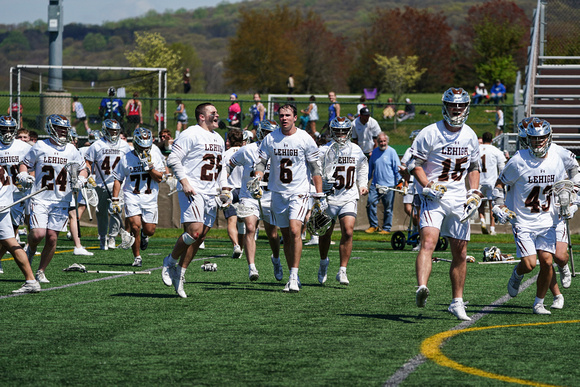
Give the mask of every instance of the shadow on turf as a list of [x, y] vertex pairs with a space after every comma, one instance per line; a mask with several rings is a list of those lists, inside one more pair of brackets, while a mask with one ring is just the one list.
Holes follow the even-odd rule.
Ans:
[[394, 321], [411, 324], [416, 323], [420, 320], [441, 320], [441, 318], [426, 317], [421, 314], [417, 315], [413, 315], [381, 314], [339, 314], [340, 316], [353, 317], [358, 317], [369, 318]]

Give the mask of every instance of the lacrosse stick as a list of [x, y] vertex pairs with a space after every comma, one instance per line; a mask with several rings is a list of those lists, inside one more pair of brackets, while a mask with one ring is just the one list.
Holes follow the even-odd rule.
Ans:
[[252, 196], [253, 197], [255, 197], [253, 193], [258, 191], [258, 187], [260, 187], [260, 191], [259, 197], [254, 199], [256, 199], [257, 200], [259, 208], [260, 216], [263, 221], [264, 218], [263, 211], [261, 203], [261, 198], [263, 195], [263, 191], [264, 191], [261, 187], [266, 187], [267, 183], [262, 181], [261, 179], [253, 178], [252, 179], [248, 181], [246, 185], [248, 190]]
[[178, 181], [176, 177], [172, 175], [168, 175], [166, 179], [166, 182], [169, 187], [170, 192], [166, 195], [169, 196], [170, 196], [177, 192], [177, 187]]
[[75, 197], [75, 210], [77, 227], [78, 237], [81, 238], [81, 234], [80, 221], [78, 209], [79, 205], [79, 191], [78, 187], [79, 181], [78, 182], [79, 168], [80, 167], [79, 163], [74, 162], [70, 162], [65, 165], [66, 170], [69, 175], [73, 193]]
[[91, 206], [96, 208], [98, 205], [98, 196], [93, 188], [88, 189], [88, 188], [83, 186], [81, 189], [81, 192], [86, 202], [86, 203], [89, 219], [91, 222], [93, 219], [91, 211]]
[[311, 215], [307, 223], [307, 228], [309, 232], [313, 235], [318, 236], [326, 234], [329, 228], [332, 227], [333, 222], [332, 218], [329, 217], [326, 212], [322, 210], [319, 202], [315, 202], [314, 206], [313, 204]]
[[562, 180], [555, 183], [552, 189], [552, 191], [554, 198], [554, 205], [559, 208], [559, 214], [563, 217], [565, 222], [568, 241], [568, 248], [571, 267], [572, 277], [576, 276], [573, 256], [573, 252], [570, 232], [569, 227], [569, 219], [572, 215], [570, 208], [576, 197], [574, 183], [569, 180]]
[[333, 190], [336, 180], [334, 176], [338, 162], [340, 151], [340, 146], [337, 142], [333, 142], [324, 155], [322, 162], [322, 168], [323, 190], [325, 192]]
[[25, 196], [9, 205], [0, 207], [0, 213], [4, 212], [14, 206], [21, 203], [38, 194], [47, 190], [49, 188], [47, 187], [46, 186], [35, 192]]
[[69, 272], [75, 272], [90, 273], [111, 274], [151, 274], [151, 271], [117, 271], [95, 270], [87, 270], [85, 266], [81, 264], [74, 263], [62, 271]]

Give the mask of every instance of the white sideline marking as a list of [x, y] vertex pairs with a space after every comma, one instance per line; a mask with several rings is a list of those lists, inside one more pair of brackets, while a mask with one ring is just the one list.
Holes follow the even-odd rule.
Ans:
[[[419, 366], [427, 360], [422, 354], [419, 354], [411, 359], [397, 370], [382, 386], [397, 386], [401, 383]], [[509, 294], [506, 294], [482, 309], [482, 311], [471, 316], [471, 321], [465, 321], [450, 329], [451, 330], [458, 330], [467, 328], [485, 316], [491, 311], [495, 309], [496, 307], [504, 304], [512, 298]], [[524, 290], [537, 281], [538, 274], [523, 283], [520, 288], [520, 292]]]

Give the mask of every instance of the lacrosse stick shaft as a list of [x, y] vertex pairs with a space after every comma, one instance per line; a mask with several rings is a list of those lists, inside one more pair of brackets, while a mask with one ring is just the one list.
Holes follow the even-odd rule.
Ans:
[[112, 194], [110, 191], [106, 183], [105, 177], [98, 164], [98, 162], [95, 162], [94, 164], [101, 178], [105, 189], [108, 195], [112, 202], [113, 198]]
[[571, 267], [571, 272], [572, 277], [576, 277], [575, 268], [573, 254], [573, 250], [572, 245], [570, 232], [569, 225], [569, 221], [567, 218], [565, 221], [567, 232], [568, 241], [569, 259]]
[[48, 190], [48, 187], [44, 187], [39, 190], [35, 192], [25, 196], [18, 200], [7, 206], [0, 207], [0, 213], [5, 211], [16, 205], [21, 203], [38, 194], [47, 190]]
[[113, 271], [93, 270], [87, 270], [86, 273], [90, 273], [109, 274], [144, 274], [148, 275], [152, 273], [149, 271]]
[[80, 239], [81, 238], [81, 234], [80, 221], [78, 208], [79, 206], [79, 194], [77, 191], [75, 199], [75, 206], [76, 222], [78, 238]]
[[87, 211], [88, 212], [89, 220], [92, 221], [93, 219], [89, 202], [88, 203], [88, 198], [87, 191], [85, 187], [84, 186], [81, 190], [83, 197], [85, 198]]

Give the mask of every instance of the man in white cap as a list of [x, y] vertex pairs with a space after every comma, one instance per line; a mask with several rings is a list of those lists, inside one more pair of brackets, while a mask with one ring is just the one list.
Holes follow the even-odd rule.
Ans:
[[374, 148], [378, 147], [377, 138], [382, 131], [376, 119], [370, 117], [370, 112], [368, 107], [362, 107], [359, 112], [360, 115], [353, 121], [352, 142], [359, 145], [365, 155], [369, 158]]

